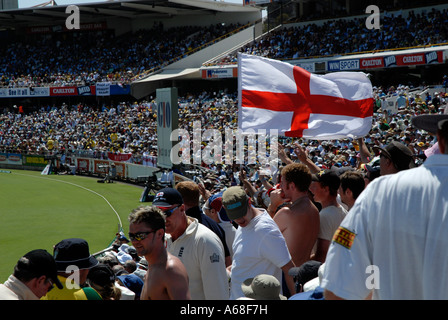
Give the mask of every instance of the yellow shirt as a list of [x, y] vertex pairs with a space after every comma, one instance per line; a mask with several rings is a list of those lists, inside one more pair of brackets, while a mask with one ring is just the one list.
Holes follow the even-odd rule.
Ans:
[[[58, 278], [63, 286], [63, 289], [59, 289], [55, 286], [50, 292], [48, 292], [46, 296], [42, 297], [41, 300], [88, 300], [84, 290], [79, 288], [79, 285], [75, 285], [74, 281], [65, 277], [58, 275]], [[67, 288], [67, 283], [71, 283], [72, 289]]]

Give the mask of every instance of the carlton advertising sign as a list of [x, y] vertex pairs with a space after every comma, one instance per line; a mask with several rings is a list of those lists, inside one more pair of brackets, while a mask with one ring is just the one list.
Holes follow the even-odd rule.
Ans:
[[400, 55], [396, 56], [396, 61], [398, 66], [415, 65], [427, 64], [426, 63], [425, 58], [425, 54], [423, 53], [418, 53], [414, 54], [410, 54]]
[[373, 58], [368, 58], [360, 59], [360, 67], [361, 69], [376, 68], [382, 68], [385, 66], [384, 62], [383, 57], [377, 57]]
[[50, 90], [50, 96], [77, 96], [78, 94], [77, 87], [51, 87]]

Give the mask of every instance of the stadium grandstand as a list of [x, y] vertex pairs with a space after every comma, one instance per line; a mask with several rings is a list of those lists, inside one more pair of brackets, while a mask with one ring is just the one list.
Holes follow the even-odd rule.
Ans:
[[[1, 125], [0, 150], [3, 154], [1, 166], [14, 166], [22, 154], [62, 153], [66, 156], [83, 157], [107, 160], [130, 159], [138, 164], [155, 164], [157, 155], [156, 112], [155, 93], [157, 88], [174, 87], [179, 89], [179, 127], [190, 129], [194, 119], [202, 119], [204, 130], [216, 124], [217, 128], [236, 128], [237, 92], [237, 52], [243, 52], [286, 61], [316, 73], [325, 73], [344, 70], [368, 72], [376, 90], [378, 105], [384, 100], [390, 105], [394, 104], [399, 90], [433, 93], [446, 90], [447, 31], [445, 23], [448, 18], [447, 5], [437, 2], [430, 6], [419, 1], [377, 2], [381, 12], [381, 29], [368, 30], [365, 25], [366, 15], [364, 3], [353, 1], [299, 1], [264, 3], [255, 1], [243, 4], [210, 1], [143, 1], [111, 1], [80, 5], [80, 30], [68, 30], [65, 26], [67, 6], [59, 6], [55, 1], [29, 8], [3, 10], [0, 15], [0, 36], [5, 44], [0, 50], [0, 109]], [[415, 97], [409, 94], [409, 104]], [[70, 164], [80, 169], [74, 160]], [[261, 16], [264, 9], [268, 16]]]
[[[193, 137], [194, 122], [200, 122], [201, 135], [208, 129], [218, 129], [223, 135], [227, 129], [236, 130], [238, 122], [238, 52], [280, 60], [321, 75], [341, 71], [360, 71], [368, 74], [373, 86], [374, 103], [371, 130], [364, 138], [321, 141], [280, 137], [285, 156], [296, 162], [301, 161], [294, 143], [300, 144], [315, 169], [346, 169], [359, 171], [367, 184], [380, 175], [379, 150], [394, 141], [405, 145], [412, 152], [414, 165], [419, 167], [437, 148], [437, 139], [429, 133], [414, 127], [410, 119], [419, 114], [448, 114], [448, 5], [445, 1], [401, 0], [362, 1], [352, 0], [241, 0], [241, 4], [204, 0], [122, 0], [79, 4], [80, 29], [66, 28], [67, 7], [52, 0], [30, 8], [2, 7], [0, 17], [0, 168], [34, 170], [46, 174], [71, 174], [102, 177], [98, 182], [123, 181], [147, 186], [164, 186], [184, 180], [192, 180], [204, 185], [205, 195], [217, 194], [234, 185], [247, 186], [253, 203], [267, 209], [270, 200], [268, 191], [277, 185], [277, 171], [266, 170], [259, 164], [196, 163], [175, 165], [159, 165], [168, 153], [160, 141], [167, 141], [174, 128], [184, 129]], [[366, 28], [366, 7], [373, 4], [380, 9], [380, 29]], [[177, 101], [168, 106], [159, 100], [159, 93], [167, 88]], [[159, 128], [167, 125], [169, 116], [174, 124], [161, 134]], [[110, 246], [94, 255], [98, 257], [117, 248]], [[200, 142], [200, 152], [207, 147], [207, 142]], [[202, 201], [201, 208], [208, 210]]]

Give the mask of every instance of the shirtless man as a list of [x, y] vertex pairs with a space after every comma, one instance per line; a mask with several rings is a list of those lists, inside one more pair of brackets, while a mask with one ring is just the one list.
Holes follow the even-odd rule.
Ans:
[[187, 271], [180, 259], [167, 252], [165, 245], [165, 222], [162, 211], [156, 207], [150, 206], [136, 208], [129, 216], [129, 237], [139, 256], [144, 256], [148, 263], [148, 270], [145, 276], [143, 289], [141, 295], [141, 300], [190, 300], [189, 283]]
[[308, 189], [311, 183], [311, 174], [309, 169], [306, 165], [297, 163], [290, 163], [283, 168], [281, 172], [281, 189], [272, 191], [270, 196], [271, 204], [269, 210], [275, 210], [282, 204], [289, 201], [291, 204], [281, 207], [274, 215], [274, 220], [279, 227], [285, 239], [294, 264], [298, 267], [309, 260], [311, 252], [316, 241], [319, 230], [319, 211], [311, 201], [308, 195]]

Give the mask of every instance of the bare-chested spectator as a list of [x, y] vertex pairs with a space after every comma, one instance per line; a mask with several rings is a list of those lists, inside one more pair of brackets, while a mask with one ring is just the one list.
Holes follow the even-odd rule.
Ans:
[[284, 206], [275, 213], [274, 220], [279, 227], [285, 239], [293, 261], [296, 266], [300, 266], [309, 259], [313, 247], [316, 241], [319, 230], [319, 212], [315, 205], [311, 202], [308, 193], [308, 189], [311, 183], [311, 174], [309, 169], [303, 164], [294, 163], [286, 166], [282, 169], [281, 176], [281, 189], [272, 191], [270, 196], [271, 200], [271, 211], [286, 201], [291, 203]]
[[190, 300], [188, 277], [187, 271], [181, 261], [176, 257], [167, 252], [165, 245], [165, 220], [160, 209], [150, 206], [137, 208], [129, 216], [129, 237], [139, 256], [144, 256], [150, 266], [147, 271], [140, 299], [145, 300]]

